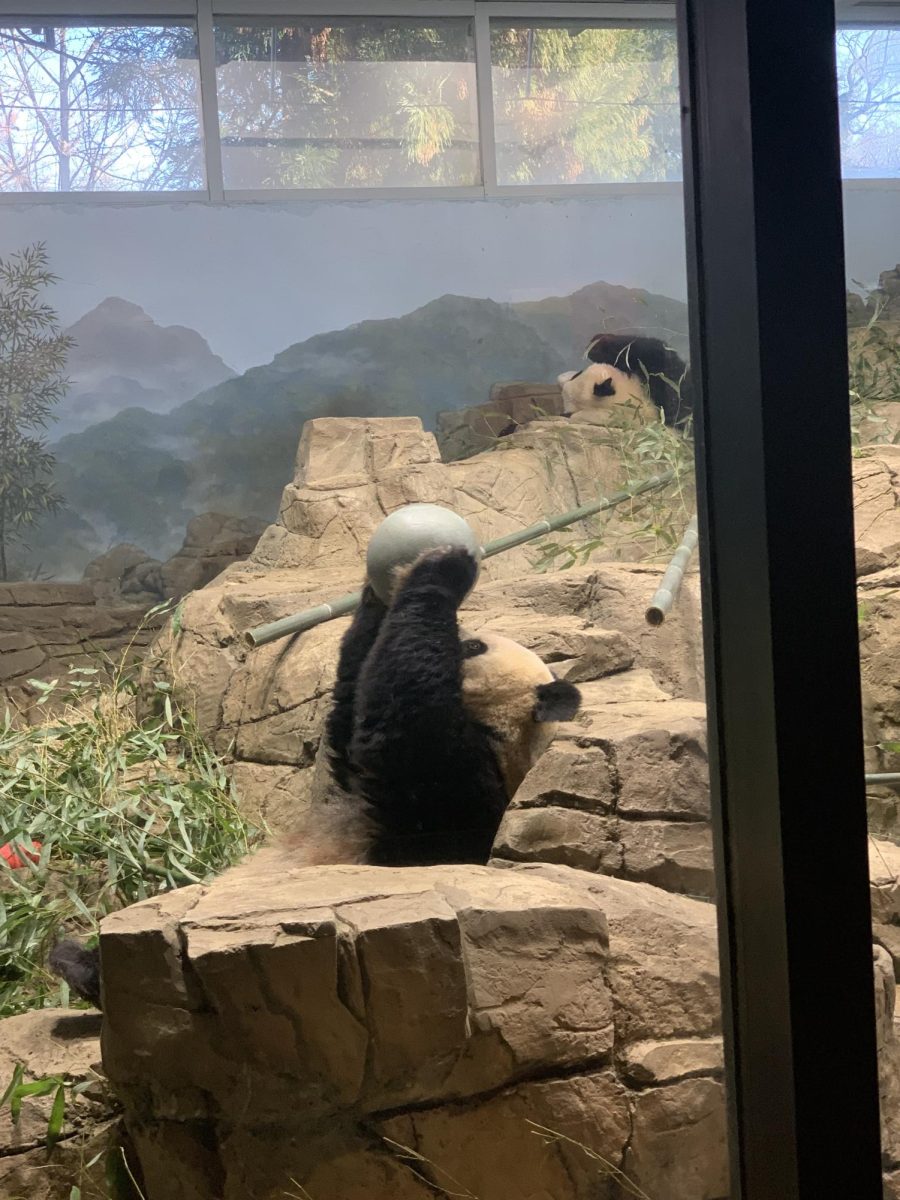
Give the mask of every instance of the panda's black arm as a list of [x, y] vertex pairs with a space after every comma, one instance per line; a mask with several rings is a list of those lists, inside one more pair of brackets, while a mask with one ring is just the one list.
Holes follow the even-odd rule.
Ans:
[[462, 686], [463, 653], [457, 623], [457, 609], [474, 580], [478, 564], [463, 549], [431, 552], [415, 564], [397, 592], [361, 674], [356, 695], [354, 733], [350, 754], [354, 767], [371, 776], [384, 779], [390, 776], [407, 793], [425, 778], [434, 779], [464, 751], [469, 720], [463, 707]]
[[348, 757], [375, 831], [369, 861], [381, 865], [421, 865], [437, 862], [486, 862], [507, 797], [489, 732], [467, 713], [463, 700], [464, 651], [457, 624], [457, 608], [474, 582], [478, 564], [466, 550], [444, 548], [420, 558], [399, 587], [357, 684], [354, 734]]
[[355, 693], [360, 672], [376, 640], [387, 609], [367, 582], [363, 589], [361, 600], [350, 626], [342, 638], [333, 693], [333, 703], [326, 722], [326, 740], [330, 763], [338, 786], [347, 789], [347, 756], [353, 732]]

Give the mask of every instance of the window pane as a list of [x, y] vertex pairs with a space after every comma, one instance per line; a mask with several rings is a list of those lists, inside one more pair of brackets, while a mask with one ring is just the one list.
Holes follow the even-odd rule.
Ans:
[[491, 23], [492, 76], [498, 183], [509, 185], [675, 180], [681, 177], [676, 41], [673, 27], [644, 24], [615, 28], [582, 22], [543, 22], [539, 25], [499, 21]]
[[900, 177], [900, 28], [878, 27], [840, 28], [837, 39], [838, 85], [841, 121], [843, 174], [845, 178]]
[[196, 30], [189, 23], [160, 26], [121, 25], [79, 26], [0, 26], [0, 192], [64, 191], [155, 191], [196, 189], [205, 186], [200, 126], [199, 73]]
[[225, 186], [229, 188], [336, 188], [476, 185], [480, 182], [473, 32], [469, 20], [319, 20], [290, 25], [227, 23], [216, 27], [218, 96]]

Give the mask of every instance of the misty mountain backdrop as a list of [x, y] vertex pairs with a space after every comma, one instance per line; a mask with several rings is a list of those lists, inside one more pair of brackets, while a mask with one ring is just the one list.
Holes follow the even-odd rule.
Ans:
[[67, 363], [67, 374], [71, 384], [52, 432], [54, 440], [112, 417], [125, 408], [138, 406], [155, 413], [169, 412], [201, 391], [234, 376], [235, 372], [213, 353], [205, 340], [194, 330], [181, 326], [161, 327], [139, 306], [117, 297], [109, 297], [65, 330], [76, 341]]
[[291, 345], [268, 363], [235, 376], [198, 333], [179, 326], [159, 327], [137, 306], [116, 298], [105, 301], [70, 328], [79, 343], [69, 363], [75, 386], [59, 407], [60, 421], [50, 432], [57, 461], [56, 484], [68, 507], [42, 525], [31, 538], [29, 564], [60, 578], [78, 578], [87, 562], [120, 541], [135, 542], [154, 557], [165, 558], [179, 547], [189, 518], [208, 511], [273, 519], [284, 484], [290, 479], [302, 424], [310, 417], [418, 415], [431, 428], [438, 412], [486, 401], [493, 383], [516, 380], [551, 381], [563, 370], [578, 366], [589, 338], [600, 329], [638, 331], [660, 336], [686, 354], [688, 313], [683, 302], [599, 282], [569, 295], [515, 305], [448, 294], [400, 318], [367, 321]]

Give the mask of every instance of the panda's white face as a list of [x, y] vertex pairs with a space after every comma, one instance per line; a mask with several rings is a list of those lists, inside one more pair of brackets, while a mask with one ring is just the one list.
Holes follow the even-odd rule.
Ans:
[[[494, 749], [504, 777], [508, 796], [512, 797], [524, 777], [551, 742], [559, 720], [572, 719], [578, 704], [577, 691], [566, 692], [568, 685], [557, 683], [548, 667], [536, 654], [511, 639], [489, 632], [473, 635], [460, 630], [464, 656], [462, 684], [464, 705], [470, 715], [493, 731], [496, 738]], [[551, 694], [557, 690], [564, 694], [548, 704], [542, 699], [542, 689]]]
[[658, 421], [658, 411], [639, 378], [628, 374], [611, 365], [593, 363], [580, 371], [563, 373], [557, 378], [562, 390], [563, 412], [587, 423], [610, 425], [614, 424], [649, 423]]

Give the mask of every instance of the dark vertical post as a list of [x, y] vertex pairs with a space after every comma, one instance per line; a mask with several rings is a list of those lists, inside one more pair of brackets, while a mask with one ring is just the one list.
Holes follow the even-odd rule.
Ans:
[[866, 819], [856, 618], [841, 194], [832, 0], [679, 0], [692, 360], [700, 401], [696, 419], [711, 751], [732, 1137], [733, 1200], [881, 1200], [879, 1133]]

